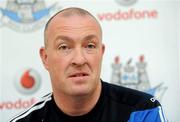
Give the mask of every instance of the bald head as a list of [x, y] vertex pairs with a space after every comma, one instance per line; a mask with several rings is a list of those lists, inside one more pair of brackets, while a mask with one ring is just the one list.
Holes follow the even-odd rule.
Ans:
[[67, 18], [73, 16], [88, 17], [86, 16], [93, 18], [96, 22], [99, 27], [99, 28], [101, 32], [101, 37], [102, 35], [102, 30], [100, 25], [96, 18], [89, 12], [83, 9], [74, 7], [69, 7], [71, 8], [67, 8], [60, 11], [53, 15], [48, 21], [45, 26], [44, 33], [44, 44], [46, 48], [47, 46], [47, 41], [48, 41], [47, 37], [47, 33], [48, 29], [51, 24], [51, 23], [57, 16], [59, 17], [63, 17]]

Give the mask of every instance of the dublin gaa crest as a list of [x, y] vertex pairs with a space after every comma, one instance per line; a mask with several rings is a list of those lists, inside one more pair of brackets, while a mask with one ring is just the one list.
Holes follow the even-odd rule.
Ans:
[[121, 85], [130, 88], [138, 90], [143, 91], [150, 94], [154, 96], [159, 100], [161, 100], [167, 88], [168, 87], [163, 86], [163, 82], [161, 82], [157, 85], [155, 86], [151, 86], [148, 76], [148, 74], [146, 70], [147, 64], [144, 59], [144, 57], [142, 54], [139, 58], [139, 61], [134, 64], [136, 65], [132, 65], [132, 59], [129, 59], [124, 66], [120, 61], [120, 59], [117, 55], [117, 57], [115, 57], [114, 62], [112, 65], [112, 75], [111, 82], [114, 84]]
[[45, 2], [44, 0], [7, 0], [6, 4], [6, 8], [0, 8], [0, 25], [2, 26], [4, 25], [16, 31], [25, 32], [33, 31], [43, 26], [45, 26], [44, 25], [49, 17], [51, 12], [55, 9], [55, 4], [52, 5], [48, 7], [46, 7]]

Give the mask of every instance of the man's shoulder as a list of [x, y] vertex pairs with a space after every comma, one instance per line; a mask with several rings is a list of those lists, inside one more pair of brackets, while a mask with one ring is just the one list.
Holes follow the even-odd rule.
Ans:
[[106, 96], [111, 100], [117, 103], [122, 104], [123, 104], [130, 107], [135, 109], [136, 110], [141, 110], [154, 108], [161, 105], [160, 104], [154, 97], [154, 96], [151, 95], [144, 92], [133, 89], [132, 89], [125, 87], [108, 83], [107, 82], [103, 82], [103, 88], [104, 86]]
[[45, 114], [48, 104], [52, 99], [52, 93], [50, 93], [44, 96], [40, 99], [39, 99], [37, 103], [36, 103], [26, 110], [20, 113], [14, 117], [8, 122], [24, 122], [24, 121], [28, 122], [35, 121], [41, 119], [41, 115], [43, 119], [43, 116], [45, 116]]

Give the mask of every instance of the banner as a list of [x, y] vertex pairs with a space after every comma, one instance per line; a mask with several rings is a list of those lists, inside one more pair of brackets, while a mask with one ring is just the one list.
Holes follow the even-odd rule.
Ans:
[[54, 0], [38, 0], [30, 1], [19, 0], [15, 2], [15, 0], [0, 0], [0, 68], [0, 122], [6, 122], [18, 113], [21, 112], [34, 104], [42, 96], [52, 91], [50, 80], [48, 73], [43, 66], [39, 54], [39, 49], [43, 44], [43, 30], [46, 22], [53, 14], [62, 9], [71, 6], [84, 8], [92, 13], [99, 21], [103, 29], [103, 42], [106, 47], [102, 67], [101, 77], [104, 81], [143, 91], [153, 95], [159, 100], [163, 107], [166, 116], [169, 122], [180, 122], [180, 108], [176, 106], [180, 101], [180, 77], [179, 73], [180, 65], [180, 49], [180, 1], [175, 0], [173, 1], [165, 0], [161, 1], [145, 0], [110, 0], [106, 1], [98, 0], [66, 0], [62, 1]]

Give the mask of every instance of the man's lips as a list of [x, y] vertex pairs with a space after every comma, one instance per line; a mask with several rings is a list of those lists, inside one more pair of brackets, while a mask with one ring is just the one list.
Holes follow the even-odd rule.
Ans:
[[89, 76], [89, 74], [85, 72], [77, 72], [79, 73], [74, 73], [69, 75], [70, 78], [80, 77]]

